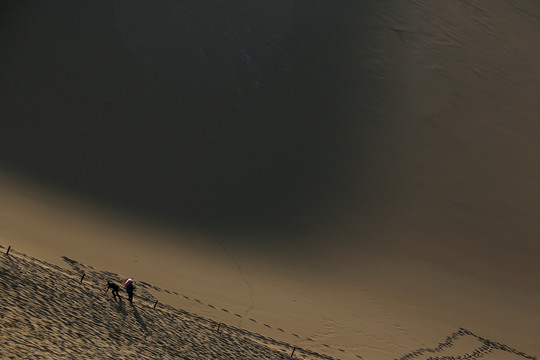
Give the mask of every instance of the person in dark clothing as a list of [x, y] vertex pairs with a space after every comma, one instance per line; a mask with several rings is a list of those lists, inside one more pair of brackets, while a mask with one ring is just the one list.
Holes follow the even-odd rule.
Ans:
[[119, 295], [119, 289], [120, 289], [119, 285], [115, 284], [111, 282], [107, 281], [107, 288], [106, 292], [110, 289], [112, 289], [112, 293], [114, 298], [119, 298], [117, 299], [121, 300], [121, 298]]
[[129, 302], [132, 303], [134, 288], [133, 280], [134, 279], [130, 278], [124, 283], [124, 287], [128, 295]]

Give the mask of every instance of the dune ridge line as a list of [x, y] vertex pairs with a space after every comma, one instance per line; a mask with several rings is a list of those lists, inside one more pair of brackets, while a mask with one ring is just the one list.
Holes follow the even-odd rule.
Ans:
[[0, 307], [0, 314], [3, 330], [0, 336], [0, 358], [42, 358], [75, 357], [80, 359], [106, 358], [175, 359], [251, 359], [256, 358], [281, 359], [302, 358], [333, 360], [333, 357], [203, 317], [162, 303], [155, 309], [157, 299], [146, 289], [152, 285], [139, 281], [133, 305], [129, 303], [125, 294], [121, 294], [123, 300], [118, 301], [105, 291], [105, 281], [122, 282], [120, 275], [81, 264], [67, 257], [62, 258], [74, 269], [71, 270], [39, 260], [11, 249], [8, 255], [4, 250], [0, 262], [2, 299]]

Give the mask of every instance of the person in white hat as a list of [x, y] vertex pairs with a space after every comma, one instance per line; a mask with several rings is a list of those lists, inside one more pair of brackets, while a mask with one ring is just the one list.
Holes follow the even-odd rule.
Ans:
[[129, 302], [132, 303], [134, 289], [133, 278], [129, 278], [124, 284], [124, 287], [128, 295]]

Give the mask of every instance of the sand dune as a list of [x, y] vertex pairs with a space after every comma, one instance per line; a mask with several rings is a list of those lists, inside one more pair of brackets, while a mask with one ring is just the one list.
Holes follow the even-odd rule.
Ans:
[[[540, 241], [540, 141], [540, 71], [540, 4], [527, 0], [398, 1], [274, 1], [156, 0], [36, 1], [3, 0], [0, 4], [0, 242], [72, 272], [62, 256], [72, 259], [91, 274], [90, 267], [137, 278], [159, 302], [205, 318], [335, 358], [393, 359], [403, 357], [507, 357], [540, 356]], [[140, 340], [160, 322], [145, 307], [123, 308], [130, 318], [85, 283], [91, 301], [108, 308]], [[16, 351], [44, 351], [41, 334]], [[34, 320], [26, 319], [10, 341], [19, 343]], [[104, 341], [89, 322], [81, 321], [82, 330]], [[50, 305], [39, 303], [51, 315], [62, 302], [54, 297]], [[436, 347], [450, 334], [459, 334], [450, 347]], [[167, 347], [150, 335], [149, 344], [159, 350]], [[510, 352], [497, 344], [508, 344], [519, 352]]]
[[333, 359], [326, 356], [225, 324], [219, 324], [214, 321], [162, 304], [157, 304], [150, 290], [159, 294], [162, 290], [146, 283], [138, 283], [134, 303], [130, 305], [125, 294], [121, 294], [122, 300], [115, 300], [110, 293], [106, 293], [104, 284], [108, 279], [121, 284], [122, 279], [116, 274], [96, 270], [68, 258], [63, 259], [70, 265], [72, 270], [45, 263], [10, 250], [10, 255], [2, 255], [1, 262], [2, 292], [0, 341], [2, 345], [0, 352], [2, 358], [30, 358], [125, 359], [129, 358], [146, 359], [289, 359], [293, 349], [297, 358]]
[[[5, 358], [35, 358], [122, 359], [126, 358], [155, 359], [319, 359], [333, 360], [333, 357], [277, 340], [224, 323], [220, 323], [159, 302], [155, 297], [171, 291], [143, 282], [138, 283], [134, 303], [128, 303], [126, 294], [122, 293], [120, 299], [115, 299], [110, 292], [105, 291], [105, 281], [111, 281], [122, 285], [123, 279], [117, 274], [98, 270], [69, 258], [63, 257], [70, 270], [38, 260], [1, 246], [2, 252], [0, 267], [2, 294], [0, 312], [2, 327], [0, 334], [0, 357]], [[482, 338], [465, 329], [459, 329], [436, 347], [418, 349], [402, 356], [399, 360], [416, 359], [443, 359], [447, 360], [468, 359], [537, 359], [505, 345]], [[351, 355], [338, 348], [345, 358]], [[364, 359], [362, 355], [356, 353], [355, 358]]]

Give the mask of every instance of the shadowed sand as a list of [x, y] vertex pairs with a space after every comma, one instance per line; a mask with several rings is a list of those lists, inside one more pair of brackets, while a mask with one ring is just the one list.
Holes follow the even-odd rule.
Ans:
[[[420, 351], [414, 356], [520, 356], [493, 348], [492, 344], [505, 344], [536, 357], [540, 356], [540, 241], [540, 121], [540, 71], [540, 4], [534, 1], [473, 0], [453, 1], [315, 1], [115, 0], [71, 1], [5, 0], [0, 3], [0, 243], [69, 270], [62, 256], [152, 285], [162, 302], [193, 314], [340, 359], [395, 359], [418, 349], [431, 349], [460, 328], [492, 341], [486, 350], [478, 337], [465, 333], [438, 353]], [[130, 312], [133, 329], [152, 331], [146, 310], [136, 306], [139, 316]]]
[[156, 305], [155, 298], [147, 289], [153, 288], [149, 283], [138, 284], [133, 304], [128, 303], [125, 292], [118, 301], [104, 291], [106, 280], [122, 281], [116, 274], [94, 270], [68, 258], [63, 258], [73, 269], [68, 270], [22, 255], [11, 250], [9, 256], [3, 254], [0, 260], [2, 298], [0, 312], [2, 327], [0, 334], [0, 357], [5, 358], [34, 358], [123, 359], [127, 358], [148, 359], [253, 359], [257, 358], [274, 359], [289, 359], [294, 348], [297, 358], [333, 359], [327, 356], [224, 324], [220, 324], [219, 331], [217, 322], [162, 304]]
[[[151, 359], [311, 359], [333, 360], [333, 357], [226, 324], [159, 303], [153, 293], [160, 297], [162, 292], [171, 293], [144, 282], [138, 283], [134, 304], [129, 303], [125, 294], [120, 295], [121, 299], [117, 299], [103, 289], [106, 281], [123, 282], [120, 276], [110, 272], [100, 271], [66, 257], [62, 258], [71, 269], [62, 268], [19, 253], [2, 247], [3, 253], [0, 258], [1, 284], [2, 295], [0, 309], [2, 328], [0, 335], [0, 357], [5, 358], [35, 358], [122, 359], [126, 358]], [[436, 347], [419, 349], [402, 356], [399, 360], [416, 359], [443, 359], [447, 360], [468, 359], [524, 359], [535, 360], [536, 358], [505, 345], [482, 338], [465, 329], [459, 329]], [[344, 357], [352, 357], [344, 349], [338, 349]], [[365, 359], [362, 355], [356, 354], [354, 358]], [[327, 351], [331, 347], [323, 343]]]

